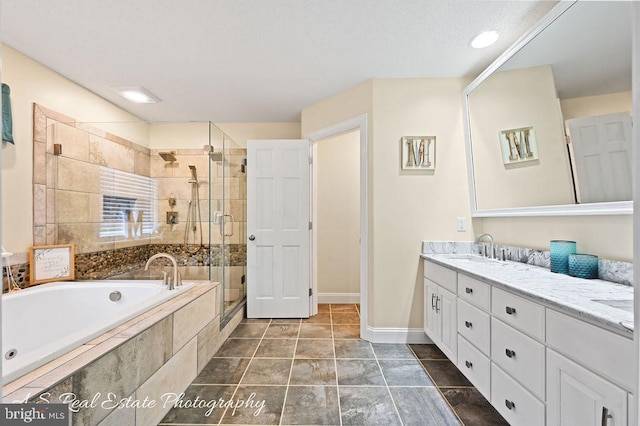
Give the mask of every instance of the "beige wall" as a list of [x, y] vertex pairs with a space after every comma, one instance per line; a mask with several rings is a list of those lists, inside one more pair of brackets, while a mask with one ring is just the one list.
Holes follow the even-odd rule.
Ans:
[[277, 122], [275, 123], [216, 123], [216, 125], [230, 137], [236, 143], [243, 148], [247, 146], [246, 141], [253, 139], [300, 139], [301, 135], [301, 126], [299, 122]]
[[564, 120], [592, 116], [611, 114], [628, 111], [632, 112], [632, 96], [631, 92], [621, 92], [602, 95], [567, 99], [560, 101]]
[[[478, 209], [487, 209], [566, 204], [572, 204], [574, 200], [569, 161], [564, 141], [563, 126], [551, 66], [536, 67], [495, 73], [470, 94], [470, 122], [473, 145], [474, 170]], [[499, 138], [500, 131], [531, 126], [534, 128], [540, 160], [528, 161], [504, 165]]]
[[594, 254], [603, 258], [633, 262], [633, 215], [615, 215], [613, 216], [583, 216], [549, 217], [495, 218], [482, 218], [474, 219], [474, 226], [476, 233], [485, 232], [492, 234], [497, 243], [528, 247], [544, 250], [549, 250], [549, 241], [553, 239], [564, 239], [576, 241], [579, 252]]
[[[368, 114], [368, 195], [369, 199], [368, 308], [368, 325], [374, 327], [401, 327], [420, 328], [422, 323], [423, 270], [419, 255], [422, 240], [472, 240], [473, 234], [469, 221], [467, 232], [456, 232], [456, 216], [469, 217], [464, 140], [462, 130], [461, 91], [469, 81], [465, 79], [385, 79], [368, 81], [354, 88], [306, 109], [302, 112], [302, 129], [303, 135], [364, 113]], [[400, 138], [407, 135], [436, 135], [436, 172], [401, 172]]]
[[317, 142], [317, 154], [315, 165], [317, 172], [317, 216], [316, 220], [317, 234], [317, 272], [319, 293], [360, 293], [359, 284], [360, 251], [359, 247], [360, 229], [360, 132], [354, 132]]
[[3, 246], [9, 251], [16, 253], [26, 252], [32, 244], [33, 226], [32, 176], [33, 172], [33, 102], [90, 124], [144, 146], [148, 146], [148, 131], [146, 123], [117, 107], [109, 102], [5, 45], [2, 45], [2, 80], [11, 87], [11, 98], [15, 146], [7, 143], [2, 143], [2, 228]]
[[203, 147], [209, 143], [209, 122], [191, 122], [189, 123], [153, 123], [149, 124], [149, 147], [156, 150], [187, 149], [198, 149], [204, 155]]
[[[370, 322], [373, 327], [401, 327], [420, 328], [422, 324], [423, 292], [423, 268], [419, 255], [422, 240], [441, 240], [464, 241], [472, 240], [474, 235], [470, 220], [464, 139], [462, 121], [461, 91], [470, 82], [465, 79], [374, 79], [373, 102], [373, 226], [374, 230], [373, 271], [374, 315]], [[401, 171], [400, 138], [406, 135], [436, 135], [436, 164], [434, 173]], [[467, 218], [467, 232], [456, 232], [456, 220], [458, 216]]]

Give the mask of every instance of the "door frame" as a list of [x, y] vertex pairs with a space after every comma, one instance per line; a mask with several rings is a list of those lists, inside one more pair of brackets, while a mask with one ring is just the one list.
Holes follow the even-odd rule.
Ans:
[[311, 212], [313, 225], [311, 239], [311, 278], [313, 295], [311, 301], [311, 316], [317, 314], [318, 305], [317, 276], [317, 228], [315, 224], [317, 217], [317, 168], [313, 166], [317, 163], [317, 142], [326, 139], [359, 130], [360, 134], [360, 265], [360, 338], [371, 341], [368, 331], [368, 249], [368, 187], [367, 183], [368, 169], [368, 155], [367, 146], [368, 142], [367, 113], [314, 131], [302, 136], [310, 141], [312, 148], [311, 156], [312, 160], [311, 193]]

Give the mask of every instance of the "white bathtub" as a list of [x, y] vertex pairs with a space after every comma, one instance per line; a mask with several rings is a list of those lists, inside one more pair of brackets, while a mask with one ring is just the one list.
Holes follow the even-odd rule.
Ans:
[[[192, 284], [186, 283], [170, 291], [158, 281], [115, 281], [57, 282], [2, 295], [2, 383], [6, 384], [115, 327], [190, 288]], [[119, 301], [110, 301], [109, 294], [115, 291], [122, 293]], [[6, 359], [10, 351], [15, 351], [15, 357]]]

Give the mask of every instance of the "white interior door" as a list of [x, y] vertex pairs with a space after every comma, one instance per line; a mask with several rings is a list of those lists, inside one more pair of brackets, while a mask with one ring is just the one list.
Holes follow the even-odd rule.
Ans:
[[627, 201], [632, 199], [632, 183], [631, 118], [629, 113], [619, 113], [606, 115], [571, 119], [566, 122], [570, 135], [574, 172], [577, 178], [576, 189], [579, 202], [583, 203], [594, 202], [600, 202]]
[[308, 140], [257, 140], [247, 142], [247, 236], [247, 317], [252, 318], [309, 318], [310, 278], [310, 191], [309, 172], [310, 144]]

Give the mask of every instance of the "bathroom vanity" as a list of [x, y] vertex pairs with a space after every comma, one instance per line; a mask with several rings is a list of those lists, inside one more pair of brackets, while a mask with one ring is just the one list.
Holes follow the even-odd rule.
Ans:
[[502, 262], [472, 254], [424, 254], [424, 331], [428, 336], [491, 403], [511, 425], [551, 426], [562, 425], [627, 425], [632, 406], [634, 352], [633, 339], [633, 287], [600, 280], [586, 280], [553, 273], [546, 268], [510, 261]]

